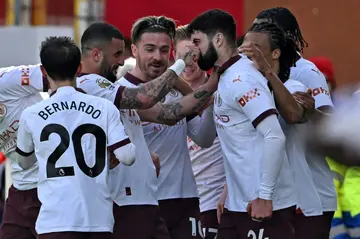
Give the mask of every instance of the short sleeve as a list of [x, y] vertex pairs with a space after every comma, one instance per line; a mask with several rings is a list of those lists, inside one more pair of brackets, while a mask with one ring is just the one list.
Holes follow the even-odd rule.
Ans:
[[24, 157], [27, 157], [31, 155], [34, 151], [34, 145], [32, 135], [29, 129], [28, 128], [26, 120], [27, 119], [29, 118], [26, 109], [22, 114], [20, 118], [18, 131], [17, 136], [17, 145], [16, 152], [20, 155]]
[[240, 81], [233, 81], [230, 86], [231, 90], [231, 94], [235, 97], [234, 100], [244, 113], [249, 119], [252, 123], [255, 128], [264, 119], [269, 116], [273, 114], [278, 114], [275, 106], [274, 101], [269, 89], [266, 89], [264, 85], [263, 85], [250, 75], [240, 76]]
[[111, 83], [110, 81], [98, 75], [91, 74], [89, 75], [85, 75], [77, 79], [77, 87], [82, 89], [88, 94], [100, 97], [108, 100], [114, 103], [114, 105], [118, 108], [120, 107], [121, 97], [125, 87], [120, 85]]
[[314, 67], [315, 68], [307, 68], [300, 72], [299, 75], [299, 79], [297, 79], [307, 87], [312, 90], [312, 96], [314, 97], [315, 101], [315, 108], [319, 108], [323, 106], [333, 106], [333, 105], [326, 80], [324, 76], [319, 70]]
[[295, 93], [296, 92], [305, 92], [309, 89], [306, 86], [301, 83], [301, 82], [289, 79], [290, 80], [287, 80], [284, 84], [284, 85], [291, 94]]
[[113, 105], [109, 103], [108, 118], [108, 125], [107, 134], [108, 138], [107, 143], [109, 151], [112, 152], [117, 149], [130, 143], [130, 141], [128, 135], [126, 134], [124, 126], [121, 121], [120, 117], [120, 113], [118, 109]]

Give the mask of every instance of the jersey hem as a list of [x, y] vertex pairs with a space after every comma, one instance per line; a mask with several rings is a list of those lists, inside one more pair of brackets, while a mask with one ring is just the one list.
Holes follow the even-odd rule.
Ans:
[[95, 226], [85, 227], [81, 226], [77, 227], [59, 226], [61, 227], [41, 228], [36, 227], [36, 230], [38, 234], [52, 233], [59, 232], [102, 232], [113, 232], [113, 227], [103, 226]]

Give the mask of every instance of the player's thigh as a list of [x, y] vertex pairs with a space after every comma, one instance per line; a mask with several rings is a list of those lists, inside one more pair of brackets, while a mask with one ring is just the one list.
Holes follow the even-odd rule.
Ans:
[[9, 190], [9, 194], [5, 204], [5, 208], [3, 218], [2, 225], [0, 229], [0, 238], [36, 238], [35, 224], [39, 211], [41, 204], [37, 197], [37, 193], [36, 189], [23, 191], [18, 190], [11, 186]]
[[155, 229], [152, 234], [151, 238], [154, 239], [169, 239], [171, 238], [165, 221], [160, 215], [160, 209], [158, 209], [159, 212], [157, 217], [156, 220], [155, 225]]
[[295, 207], [285, 209], [274, 211], [271, 219], [260, 222], [255, 221], [246, 213], [239, 213], [240, 215], [236, 223], [240, 238], [261, 239], [295, 239], [294, 225]]
[[325, 212], [323, 215], [319, 216], [313, 216], [307, 217], [302, 214], [296, 214], [295, 219], [295, 238], [297, 239], [301, 239], [305, 238], [310, 239], [328, 239], [330, 235], [331, 224], [331, 220], [333, 216], [333, 212]]
[[124, 206], [120, 207], [114, 204], [114, 215], [115, 221], [113, 233], [111, 236], [112, 239], [147, 239], [151, 237], [155, 229], [156, 221], [157, 217], [159, 213], [156, 206], [138, 205]]
[[200, 219], [200, 213], [199, 202], [198, 198], [186, 198], [179, 201], [177, 209], [174, 207], [174, 215], [177, 215], [178, 219], [176, 223], [170, 226], [168, 225], [170, 235], [172, 239], [192, 239], [196, 238], [201, 239], [203, 237]]
[[224, 213], [222, 214], [220, 224], [218, 228], [217, 239], [240, 239], [237, 229], [236, 224], [236, 213], [228, 211], [227, 209], [224, 209]]
[[214, 210], [210, 210], [202, 212], [201, 213], [200, 217], [201, 225], [203, 232], [204, 238], [207, 239], [215, 239], [218, 231], [218, 227], [217, 212], [215, 208]]

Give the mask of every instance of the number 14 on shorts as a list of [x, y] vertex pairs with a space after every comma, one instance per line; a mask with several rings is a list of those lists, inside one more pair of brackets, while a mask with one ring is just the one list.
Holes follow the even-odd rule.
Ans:
[[255, 239], [271, 239], [268, 237], [263, 238], [265, 237], [263, 237], [264, 231], [264, 229], [260, 229], [258, 235], [256, 235], [256, 234], [253, 230], [249, 230], [248, 235], [247, 233], [248, 238]]

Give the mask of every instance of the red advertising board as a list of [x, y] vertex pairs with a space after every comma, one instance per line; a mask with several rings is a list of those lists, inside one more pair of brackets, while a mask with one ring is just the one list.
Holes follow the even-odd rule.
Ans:
[[150, 15], [164, 15], [172, 18], [178, 21], [178, 25], [183, 25], [188, 23], [195, 17], [201, 13], [209, 9], [216, 8], [227, 11], [235, 17], [237, 24], [237, 34], [239, 35], [243, 33], [244, 19], [244, 0], [208, 0], [203, 2], [190, 0], [173, 1], [159, 0], [148, 1], [144, 0], [125, 1], [113, 0], [106, 0], [105, 20], [119, 28], [127, 37], [129, 37], [132, 25], [138, 18]]

